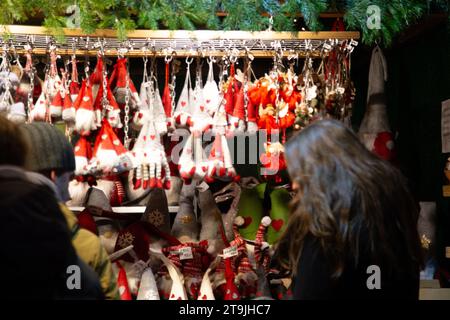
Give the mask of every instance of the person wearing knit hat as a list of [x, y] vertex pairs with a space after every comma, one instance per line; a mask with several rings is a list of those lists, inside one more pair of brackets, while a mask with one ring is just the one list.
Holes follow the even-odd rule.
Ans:
[[64, 204], [70, 197], [68, 189], [70, 178], [75, 168], [75, 159], [71, 144], [64, 135], [55, 127], [47, 123], [39, 122], [35, 122], [30, 124], [24, 124], [20, 126], [21, 131], [30, 143], [31, 149], [29, 153], [29, 166], [32, 171], [38, 172], [53, 182], [55, 193], [60, 202], [60, 208], [72, 233], [72, 242], [80, 258], [93, 268], [99, 276], [104, 293], [107, 298], [112, 299], [117, 298], [117, 289], [112, 274], [112, 269], [106, 251], [102, 246], [100, 240], [96, 235], [85, 229], [80, 229], [77, 218]]

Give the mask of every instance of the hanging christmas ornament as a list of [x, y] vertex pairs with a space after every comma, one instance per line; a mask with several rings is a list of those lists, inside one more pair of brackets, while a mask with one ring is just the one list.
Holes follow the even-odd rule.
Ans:
[[75, 101], [80, 91], [80, 86], [78, 76], [77, 63], [76, 56], [74, 53], [71, 58], [71, 64], [72, 70], [70, 82], [69, 87], [69, 91], [70, 97], [72, 101]]
[[194, 108], [194, 96], [192, 87], [191, 82], [190, 69], [190, 65], [194, 59], [189, 60], [187, 57], [186, 62], [187, 66], [186, 71], [186, 76], [183, 88], [180, 95], [177, 105], [174, 111], [174, 121], [176, 125], [181, 126], [188, 126], [188, 127], [192, 126], [192, 115]]
[[203, 88], [203, 97], [206, 109], [210, 116], [214, 116], [219, 107], [221, 103], [221, 99], [219, 89], [217, 84], [214, 78], [214, 70], [213, 66], [214, 60], [210, 57], [208, 60], [209, 69], [207, 79], [205, 84]]
[[125, 58], [119, 57], [115, 65], [108, 84], [111, 89], [112, 89], [117, 102], [120, 104], [126, 104], [127, 91], [129, 92], [130, 102], [130, 106], [133, 108], [137, 108], [140, 106], [141, 102], [139, 95], [129, 74], [127, 70], [127, 59]]
[[84, 80], [83, 79], [82, 86], [79, 96], [75, 102], [76, 113], [75, 122], [75, 130], [80, 134], [85, 136], [89, 135], [91, 131], [97, 129], [96, 123], [96, 119], [94, 109], [94, 103], [91, 85]]
[[76, 110], [72, 101], [71, 95], [69, 90], [66, 90], [64, 96], [62, 114], [62, 119], [67, 123], [71, 125], [75, 123], [76, 117]]
[[286, 168], [286, 162], [284, 156], [284, 148], [282, 144], [278, 142], [273, 143], [269, 142], [264, 144], [265, 149], [265, 153], [261, 154], [260, 160], [262, 167], [262, 174], [265, 178], [265, 179], [273, 181], [278, 184], [282, 182], [283, 178], [281, 174]]
[[149, 188], [161, 188], [170, 189], [170, 170], [163, 146], [161, 145], [160, 138], [155, 129], [154, 122], [149, 119], [145, 124], [144, 124], [133, 148], [132, 153], [135, 160], [136, 168], [129, 174], [133, 175], [131, 179], [134, 185], [134, 189], [141, 189], [145, 190]]
[[55, 117], [61, 117], [62, 113], [63, 105], [63, 99], [61, 94], [61, 90], [58, 90], [53, 99], [50, 105], [50, 108], [49, 110], [51, 117], [57, 118]]
[[102, 122], [102, 126], [97, 136], [94, 147], [93, 156], [89, 164], [88, 168], [97, 174], [104, 174], [108, 175], [112, 174], [116, 174], [133, 169], [134, 165], [132, 155], [128, 152], [112, 129], [108, 121], [105, 118]]

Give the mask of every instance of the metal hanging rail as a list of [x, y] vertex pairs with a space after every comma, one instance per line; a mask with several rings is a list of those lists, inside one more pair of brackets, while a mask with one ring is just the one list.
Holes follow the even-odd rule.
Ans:
[[360, 38], [359, 32], [311, 32], [307, 31], [293, 32], [284, 32], [262, 31], [257, 32], [237, 31], [218, 31], [202, 30], [190, 31], [178, 30], [174, 31], [166, 30], [137, 30], [127, 33], [127, 41], [119, 41], [115, 30], [106, 29], [97, 30], [94, 34], [86, 34], [80, 29], [64, 29], [65, 43], [58, 43], [54, 37], [50, 35], [44, 27], [15, 25], [2, 25], [0, 29], [0, 34], [4, 36], [1, 45], [13, 44], [17, 53], [24, 53], [26, 44], [31, 44], [35, 55], [44, 55], [48, 52], [49, 44], [56, 45], [58, 54], [65, 55], [97, 55], [100, 42], [106, 56], [118, 56], [141, 57], [147, 54], [154, 54], [161, 57], [173, 54], [180, 57], [201, 55], [206, 56], [220, 56], [229, 55], [232, 51], [233, 56], [244, 56], [250, 53], [255, 57], [273, 58], [274, 51], [279, 51], [283, 56], [296, 55], [303, 56], [307, 53], [311, 56], [318, 56], [322, 53], [327, 43], [340, 43], [354, 41]]

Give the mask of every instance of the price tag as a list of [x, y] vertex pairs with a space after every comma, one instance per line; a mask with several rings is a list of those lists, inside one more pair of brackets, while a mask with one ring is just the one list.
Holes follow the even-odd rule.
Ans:
[[237, 247], [235, 246], [230, 246], [232, 247], [225, 248], [223, 251], [223, 256], [226, 260], [226, 258], [230, 258], [238, 255]]
[[351, 45], [355, 47], [358, 46], [358, 41], [352, 39], [350, 43]]
[[192, 248], [190, 247], [184, 247], [180, 249], [179, 250], [178, 252], [180, 256], [180, 260], [184, 260], [193, 259]]
[[331, 45], [327, 43], [326, 42], [323, 46], [324, 49], [330, 51], [332, 47], [331, 46]]

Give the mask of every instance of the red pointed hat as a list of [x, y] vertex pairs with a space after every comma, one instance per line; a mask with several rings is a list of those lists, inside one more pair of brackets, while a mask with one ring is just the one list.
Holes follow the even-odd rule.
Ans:
[[92, 156], [92, 151], [90, 143], [88, 142], [84, 136], [81, 136], [74, 148], [74, 152], [76, 165], [75, 173], [78, 174], [82, 174], [86, 173], [87, 169], [87, 165]]
[[80, 109], [93, 110], [94, 104], [92, 89], [93, 88], [89, 85], [86, 85], [82, 96], [83, 96], [79, 105], [78, 109]]
[[84, 78], [82, 81], [81, 87], [79, 93], [77, 97], [73, 103], [73, 106], [76, 108], [74, 109], [78, 109], [82, 101], [85, 92], [86, 90], [87, 82]]
[[70, 94], [66, 93], [63, 101], [63, 110], [66, 110], [73, 107], [73, 104]]
[[58, 90], [53, 99], [51, 105], [52, 106], [59, 108], [62, 108], [63, 106], [63, 101], [60, 90]]
[[103, 60], [100, 55], [97, 58], [97, 63], [93, 73], [90, 75], [89, 80], [90, 84], [93, 85], [97, 85], [102, 83], [103, 79]]

